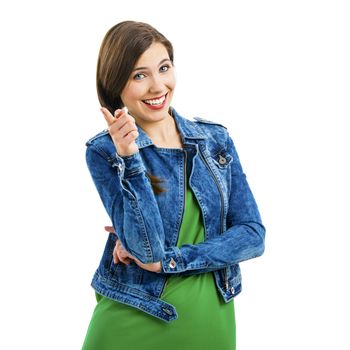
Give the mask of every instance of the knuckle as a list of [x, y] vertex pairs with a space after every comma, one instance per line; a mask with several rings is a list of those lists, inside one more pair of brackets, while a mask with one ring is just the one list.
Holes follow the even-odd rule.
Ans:
[[118, 114], [120, 114], [121, 110], [122, 109], [116, 109], [114, 113], [115, 118]]

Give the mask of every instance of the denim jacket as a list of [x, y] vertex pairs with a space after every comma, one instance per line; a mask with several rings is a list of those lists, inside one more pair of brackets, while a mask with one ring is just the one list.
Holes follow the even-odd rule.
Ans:
[[[172, 114], [182, 139], [184, 148], [164, 148], [154, 145], [143, 129], [137, 125], [139, 133], [136, 143], [140, 150], [129, 156], [119, 156], [107, 130], [98, 134], [87, 142], [86, 159], [89, 171], [105, 208], [115, 229], [115, 234], [109, 234], [102, 257], [91, 284], [95, 291], [109, 298], [136, 308], [167, 322], [175, 320], [177, 316], [175, 307], [160, 299], [167, 277], [173, 274], [186, 275], [210, 272], [214, 274], [217, 289], [224, 301], [228, 302], [241, 292], [241, 276], [239, 262], [260, 256], [264, 251], [265, 229], [262, 223], [258, 208], [243, 171], [233, 142], [225, 126], [199, 118], [192, 121], [181, 116], [172, 107]], [[185, 205], [186, 189], [185, 177], [188, 173], [188, 183], [198, 202], [201, 211], [205, 233], [205, 240], [198, 244], [186, 244], [180, 247], [176, 245]], [[122, 263], [114, 264], [112, 254], [117, 239], [120, 240], [125, 249], [144, 263], [148, 263], [161, 261], [163, 271], [156, 273], [144, 270], [135, 263], [128, 265]], [[161, 184], [167, 191], [157, 195], [153, 192], [148, 173], [161, 177], [165, 181]]]

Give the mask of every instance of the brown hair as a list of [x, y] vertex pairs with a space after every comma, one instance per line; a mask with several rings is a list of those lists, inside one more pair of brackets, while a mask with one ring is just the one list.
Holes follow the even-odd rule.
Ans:
[[148, 24], [140, 22], [130, 21], [124, 21], [116, 25], [109, 29], [104, 38], [101, 45], [98, 58], [96, 80], [98, 97], [100, 104], [108, 109], [113, 114], [116, 109], [123, 107], [120, 95], [125, 86], [136, 63], [139, 58], [154, 42], [158, 42], [164, 45], [169, 55], [170, 60], [173, 62], [173, 49], [172, 45], [168, 39], [154, 28]]
[[[109, 110], [113, 116], [115, 110], [123, 107], [123, 103], [120, 96], [132, 72], [136, 63], [141, 55], [155, 42], [163, 44], [167, 50], [170, 60], [173, 62], [174, 57], [172, 44], [166, 37], [150, 25], [142, 22], [129, 21], [125, 21], [117, 24], [108, 30], [102, 42], [98, 57], [96, 77], [96, 83], [98, 98], [101, 105]], [[157, 194], [167, 191], [160, 187], [160, 183], [164, 181], [159, 178], [148, 173], [154, 192]]]

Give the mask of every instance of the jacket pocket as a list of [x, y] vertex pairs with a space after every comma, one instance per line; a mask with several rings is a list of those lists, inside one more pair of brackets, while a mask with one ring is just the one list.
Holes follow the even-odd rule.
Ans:
[[227, 169], [227, 168], [232, 161], [233, 157], [224, 149], [221, 149], [221, 150], [217, 152], [211, 156], [214, 163], [219, 169]]

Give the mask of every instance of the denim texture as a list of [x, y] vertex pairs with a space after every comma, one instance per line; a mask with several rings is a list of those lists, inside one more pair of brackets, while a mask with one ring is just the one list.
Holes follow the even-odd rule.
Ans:
[[[139, 135], [136, 141], [139, 151], [131, 156], [119, 156], [107, 130], [98, 134], [87, 142], [86, 157], [88, 168], [101, 199], [117, 234], [109, 234], [101, 260], [92, 280], [92, 287], [99, 293], [109, 298], [135, 307], [168, 323], [177, 318], [176, 308], [160, 299], [167, 277], [171, 274], [184, 275], [213, 272], [217, 288], [224, 301], [228, 302], [242, 291], [241, 276], [239, 263], [262, 255], [265, 247], [265, 231], [258, 208], [244, 173], [232, 139], [225, 126], [199, 118], [192, 121], [181, 116], [172, 107], [172, 115], [180, 133], [184, 148], [163, 148], [155, 146], [142, 128], [138, 126]], [[200, 206], [205, 232], [205, 241], [199, 244], [176, 247], [177, 240], [185, 205], [185, 179], [186, 171], [189, 176], [189, 184]], [[159, 273], [147, 272], [134, 263], [127, 265], [120, 263], [114, 264], [112, 254], [117, 238], [128, 251], [144, 263], [148, 263], [161, 261], [163, 270]], [[165, 181], [161, 185], [168, 190], [158, 195], [154, 194], [147, 172], [160, 177]]]

